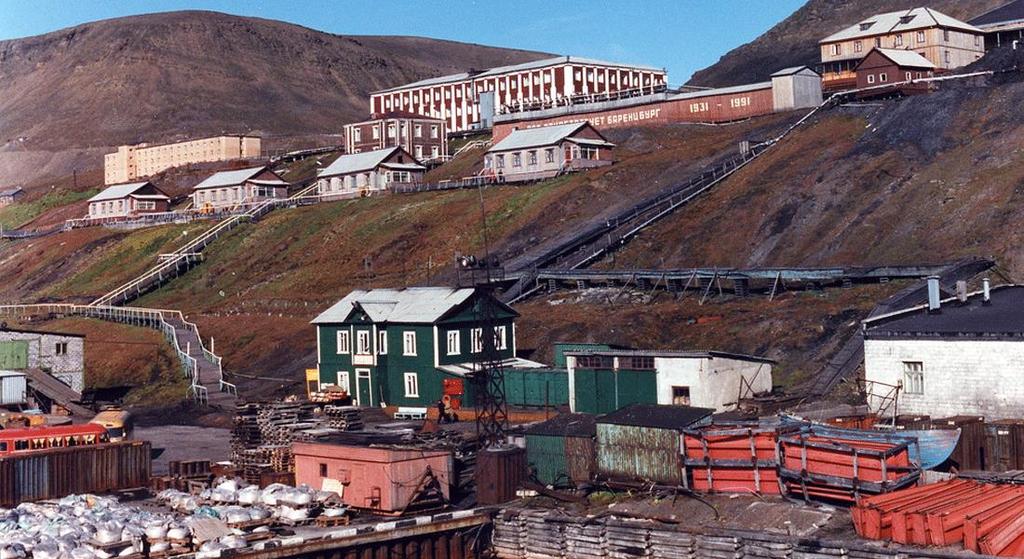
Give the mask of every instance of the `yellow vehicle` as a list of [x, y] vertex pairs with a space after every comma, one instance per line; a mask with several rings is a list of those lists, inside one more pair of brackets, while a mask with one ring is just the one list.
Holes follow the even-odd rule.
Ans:
[[106, 429], [110, 441], [115, 442], [130, 439], [134, 428], [133, 419], [129, 412], [120, 408], [112, 407], [100, 411], [89, 423], [99, 425]]

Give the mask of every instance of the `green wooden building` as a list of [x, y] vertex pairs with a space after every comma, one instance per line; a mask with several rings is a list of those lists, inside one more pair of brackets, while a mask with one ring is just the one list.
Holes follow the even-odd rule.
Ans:
[[[508, 369], [540, 367], [539, 363], [516, 358], [516, 340], [515, 321], [518, 313], [493, 297], [473, 288], [417, 288], [360, 290], [354, 291], [313, 320], [317, 332], [318, 370], [320, 387], [335, 385], [349, 391], [359, 406], [391, 406], [424, 411], [447, 394], [461, 406], [473, 406], [473, 389], [467, 376], [473, 372], [486, 343], [493, 344]], [[485, 337], [481, 323], [484, 312], [491, 312], [495, 318], [493, 335]]]

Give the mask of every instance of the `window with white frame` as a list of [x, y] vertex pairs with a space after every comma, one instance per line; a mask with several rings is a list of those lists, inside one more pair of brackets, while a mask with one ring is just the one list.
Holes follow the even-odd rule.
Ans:
[[415, 156], [418, 160], [419, 159], [423, 157], [423, 146], [421, 145], [416, 145], [415, 147], [414, 145]]
[[416, 333], [411, 331], [403, 332], [403, 355], [408, 356], [417, 356], [416, 343]]
[[395, 138], [396, 132], [396, 128], [394, 124], [390, 124], [388, 127], [387, 131], [387, 135], [389, 139], [391, 139]]
[[439, 126], [437, 125], [431, 125], [431, 138], [435, 139], [439, 137]]
[[350, 353], [350, 333], [347, 331], [340, 330], [337, 332], [336, 345], [338, 354], [346, 354]]
[[924, 394], [924, 377], [923, 362], [914, 361], [912, 362], [903, 362], [903, 388], [905, 394]]
[[343, 390], [349, 394], [351, 390], [350, 387], [349, 372], [345, 371], [337, 371], [337, 380], [336, 385]]
[[506, 326], [497, 326], [494, 330], [494, 338], [495, 348], [498, 350], [507, 350], [507, 333]]
[[359, 355], [367, 355], [371, 354], [370, 339], [371, 334], [370, 331], [364, 330], [359, 330], [357, 333], [357, 342], [356, 353]]
[[415, 124], [414, 127], [414, 137], [419, 138], [423, 137], [422, 136], [422, 125], [420, 124]]
[[530, 150], [532, 151], [528, 151], [528, 165], [534, 166], [537, 165], [538, 160], [537, 157], [537, 151], [535, 150]]
[[379, 331], [378, 350], [379, 355], [387, 355], [387, 331]]
[[457, 330], [447, 331], [447, 355], [460, 355], [460, 332]]
[[482, 328], [475, 328], [471, 330], [471, 353], [479, 353], [483, 351], [483, 332]]
[[862, 52], [863, 48], [863, 46], [862, 41], [859, 40], [854, 42], [854, 51], [857, 52]]
[[405, 397], [414, 398], [419, 398], [418, 385], [418, 373], [414, 372], [406, 372], [404, 375], [404, 387]]
[[521, 159], [521, 154], [517, 152], [512, 154], [512, 167], [521, 167], [522, 162]]
[[887, 81], [887, 74], [885, 73], [880, 73], [878, 78], [880, 83], [888, 82]]
[[870, 85], [871, 84], [875, 83], [875, 75], [873, 74], [869, 74], [867, 77], [867, 81]]
[[917, 42], [920, 43], [924, 43], [926, 39], [926, 36], [924, 31], [918, 31], [917, 34]]
[[841, 54], [841, 45], [839, 44], [835, 44], [831, 45], [831, 53], [833, 56], [837, 56]]
[[495, 166], [499, 169], [504, 168], [505, 164], [505, 162], [504, 155], [495, 155]]
[[435, 158], [439, 157], [440, 153], [439, 149], [441, 149], [437, 146], [431, 146], [431, 158]]
[[897, 34], [894, 38], [894, 45], [895, 47], [899, 47], [903, 45], [903, 35], [901, 34]]
[[379, 125], [374, 125], [372, 128], [372, 138], [375, 139], [379, 139], [380, 137], [380, 129]]
[[354, 128], [353, 133], [354, 141], [356, 142], [360, 142], [361, 140], [361, 129], [359, 128]]
[[545, 151], [545, 163], [553, 163], [555, 160], [555, 148], [546, 148]]

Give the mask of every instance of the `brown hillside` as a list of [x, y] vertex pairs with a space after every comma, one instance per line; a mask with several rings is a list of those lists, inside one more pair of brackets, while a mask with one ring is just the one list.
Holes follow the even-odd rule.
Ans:
[[772, 72], [789, 66], [806, 65], [813, 67], [821, 61], [818, 40], [874, 14], [926, 6], [962, 20], [970, 19], [1004, 4], [1008, 0], [932, 0], [924, 3], [919, 0], [809, 0], [805, 5], [755, 40], [730, 51], [709, 67], [694, 73], [688, 83], [697, 85], [717, 87], [762, 81]]
[[[281, 22], [209, 12], [189, 11], [120, 18], [90, 23], [34, 37], [0, 41], [0, 151], [0, 184], [31, 179], [45, 174], [60, 175], [72, 168], [101, 167], [101, 147], [143, 141], [158, 142], [225, 132], [257, 132], [271, 136], [337, 133], [342, 124], [367, 116], [369, 92], [432, 76], [544, 58], [542, 53], [505, 49], [416, 37], [340, 36]], [[87, 150], [88, 157], [76, 156], [72, 149]]]
[[[948, 261], [967, 256], [993, 256], [1012, 274], [1024, 274], [1024, 234], [1017, 225], [1024, 217], [1021, 186], [1024, 182], [1024, 162], [1022, 158], [1024, 87], [1019, 70], [1007, 76], [943, 84], [942, 91], [926, 96], [837, 108], [825, 113], [818, 121], [796, 133], [689, 209], [663, 221], [617, 255], [618, 266], [808, 266], [842, 264], [880, 264]], [[987, 56], [979, 65], [994, 64], [1014, 51]]]

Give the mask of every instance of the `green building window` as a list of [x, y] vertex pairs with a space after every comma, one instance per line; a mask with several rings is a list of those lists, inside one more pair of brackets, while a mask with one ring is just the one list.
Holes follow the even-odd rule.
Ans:
[[380, 355], [387, 355], [387, 338], [386, 331], [379, 331], [379, 340], [378, 351]]
[[371, 332], [360, 329], [357, 333], [357, 349], [356, 353], [359, 355], [371, 355], [370, 340]]
[[337, 354], [346, 354], [350, 353], [350, 337], [349, 332], [345, 331], [337, 331]]
[[447, 331], [447, 355], [460, 355], [460, 334], [458, 330]]
[[610, 356], [590, 355], [582, 355], [576, 357], [576, 367], [583, 369], [613, 369], [613, 360]]
[[507, 332], [505, 326], [499, 326], [495, 327], [494, 334], [494, 338], [495, 348], [498, 350], [507, 350]]
[[403, 355], [408, 356], [417, 356], [416, 343], [416, 332], [407, 331], [403, 333]]
[[478, 353], [482, 352], [483, 348], [483, 339], [482, 328], [475, 328], [471, 330], [471, 353]]
[[418, 374], [414, 372], [406, 372], [404, 375], [404, 379], [405, 397], [414, 398], [419, 398], [418, 385]]
[[648, 356], [631, 356], [620, 359], [620, 368], [635, 370], [655, 370], [655, 362], [654, 357]]

